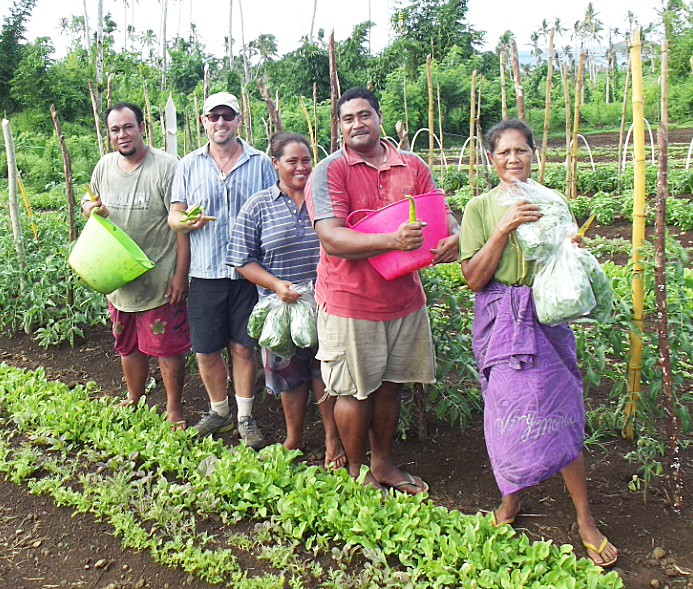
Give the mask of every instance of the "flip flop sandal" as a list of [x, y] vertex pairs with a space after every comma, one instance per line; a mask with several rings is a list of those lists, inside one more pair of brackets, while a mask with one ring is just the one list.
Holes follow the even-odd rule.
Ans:
[[[609, 542], [607, 537], [605, 535], [599, 547], [597, 547], [593, 544], [589, 542], [585, 541], [582, 542], [585, 547], [595, 552], [601, 556], [606, 547]], [[616, 555], [611, 561], [601, 562], [596, 562], [588, 553], [588, 557], [597, 565], [606, 568], [612, 566], [616, 563], [618, 557]]]
[[[346, 453], [347, 452], [343, 451], [335, 457], [327, 462], [325, 468], [332, 470], [345, 467], [347, 463], [346, 457]], [[338, 465], [338, 462], [344, 457], [344, 462], [342, 465]]]
[[[412, 494], [416, 494], [420, 492], [426, 492], [429, 490], [429, 486], [426, 482], [421, 479], [422, 487], [420, 488], [413, 476], [409, 473], [405, 471], [402, 471], [403, 476], [406, 478], [394, 484], [386, 485], [392, 488], [407, 493]], [[400, 488], [407, 485], [420, 489], [413, 493]]]
[[495, 511], [491, 511], [492, 516], [491, 518], [491, 522], [493, 526], [498, 527], [501, 525], [506, 524], [512, 525], [515, 521], [517, 516], [519, 515], [522, 510], [522, 504], [514, 516], [510, 518], [505, 519], [499, 522], [497, 520]]

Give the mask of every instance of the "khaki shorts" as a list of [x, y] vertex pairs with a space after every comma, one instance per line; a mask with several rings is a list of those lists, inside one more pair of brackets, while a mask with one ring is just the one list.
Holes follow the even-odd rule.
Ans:
[[318, 329], [319, 349], [316, 358], [322, 361], [321, 367], [327, 393], [334, 396], [351, 395], [363, 400], [380, 387], [383, 381], [398, 383], [435, 383], [435, 361], [430, 326], [425, 305], [403, 318], [381, 321], [376, 321], [331, 315], [320, 308], [318, 314]]

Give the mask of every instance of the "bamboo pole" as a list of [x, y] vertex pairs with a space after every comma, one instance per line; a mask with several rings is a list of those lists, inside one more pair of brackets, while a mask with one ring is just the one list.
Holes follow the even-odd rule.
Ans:
[[551, 29], [549, 41], [549, 53], [547, 63], [547, 71], [545, 101], [545, 117], [543, 131], [541, 154], [540, 160], [539, 183], [543, 184], [547, 156], [548, 138], [550, 124], [551, 104], [551, 98], [553, 66], [553, 51], [555, 27]]
[[505, 54], [504, 50], [500, 50], [500, 72], [501, 88], [502, 110], [502, 119], [508, 119], [507, 98], [507, 93], [505, 73]]
[[[19, 292], [22, 293], [26, 291], [26, 283], [25, 272], [27, 263], [23, 240], [23, 234], [20, 221], [17, 187], [17, 182], [18, 174], [16, 162], [16, 155], [10, 121], [3, 118], [2, 123], [8, 170], [8, 189], [10, 217], [18, 263], [20, 271], [19, 278]], [[26, 331], [28, 326], [24, 325]]]
[[146, 114], [147, 124], [148, 142], [150, 146], [155, 147], [155, 139], [153, 118], [152, 107], [148, 92], [147, 84], [144, 81], [143, 86], [143, 92], [145, 100]]
[[309, 134], [313, 156], [313, 161], [314, 165], [317, 164], [318, 159], [317, 144], [317, 140], [314, 135], [312, 123], [309, 112], [305, 104], [305, 102], [302, 96], [299, 96], [299, 100], [305, 117], [306, 118]]
[[99, 148], [99, 152], [101, 157], [105, 154], [101, 123], [97, 101], [97, 99], [92, 80], [88, 79], [87, 81], [91, 99], [95, 126]]
[[511, 44], [512, 56], [514, 80], [516, 94], [517, 110], [517, 114], [518, 118], [524, 121], [525, 119], [525, 113], [524, 92], [521, 77], [517, 46], [514, 38], [511, 38]]
[[35, 239], [38, 239], [38, 228], [36, 224], [32, 207], [22, 180], [18, 172], [17, 174], [17, 183], [25, 205], [25, 207], [32, 231]]
[[635, 158], [634, 202], [633, 209], [632, 253], [633, 274], [632, 279], [633, 322], [638, 330], [630, 330], [630, 357], [628, 367], [628, 396], [625, 407], [625, 419], [623, 431], [624, 436], [632, 439], [640, 395], [642, 340], [640, 335], [643, 325], [643, 265], [641, 259], [641, 248], [644, 242], [645, 228], [645, 190], [646, 186], [643, 89], [640, 30], [636, 27], [631, 36], [630, 49], [632, 73], [632, 97], [634, 130], [633, 135]]
[[473, 189], [475, 185], [475, 161], [476, 147], [475, 143], [476, 99], [476, 83], [477, 71], [476, 69], [472, 72], [470, 95], [470, 107], [469, 130], [469, 167], [468, 171], [469, 179], [469, 186]]
[[625, 125], [627, 113], [628, 98], [631, 72], [631, 58], [629, 53], [627, 68], [623, 100], [619, 137], [618, 156], [618, 170], [617, 174], [618, 180], [618, 191], [621, 191], [623, 157], [622, 153], [625, 133]]
[[681, 478], [681, 467], [678, 417], [675, 410], [675, 400], [670, 357], [670, 344], [668, 324], [668, 313], [666, 289], [666, 252], [665, 243], [666, 221], [666, 201], [668, 194], [668, 41], [666, 35], [661, 42], [661, 116], [658, 131], [658, 169], [656, 222], [655, 233], [655, 273], [657, 316], [657, 326], [660, 355], [659, 365], [662, 372], [662, 389], [666, 419], [667, 437], [667, 467], [668, 465], [672, 509], [677, 513], [681, 513], [683, 488]]
[[313, 83], [313, 110], [314, 130], [315, 144], [316, 152], [317, 154], [318, 138], [318, 130], [319, 128], [318, 124], [317, 101], [317, 85], [315, 81]]
[[434, 154], [434, 104], [433, 92], [432, 71], [432, 54], [429, 53], [426, 60], [426, 68], [428, 92], [428, 121], [429, 143], [429, 147], [428, 164], [430, 169], [433, 170]]
[[565, 117], [566, 163], [566, 177], [565, 192], [567, 196], [570, 196], [570, 191], [572, 188], [572, 169], [571, 146], [571, 106], [569, 80], [569, 72], [567, 63], [563, 62], [562, 76], [564, 92], [565, 112]]
[[334, 34], [334, 29], [330, 34], [328, 47], [331, 102], [331, 139], [330, 144], [331, 152], [337, 151], [338, 135], [338, 121], [337, 102], [339, 97], [338, 88]]
[[569, 198], [573, 198], [577, 196], [577, 169], [578, 139], [581, 99], [580, 101], [581, 92], [584, 82], [584, 68], [585, 52], [581, 50], [579, 61], [578, 70], [575, 87], [575, 98], [573, 124], [572, 145], [572, 174], [571, 179], [572, 183]]

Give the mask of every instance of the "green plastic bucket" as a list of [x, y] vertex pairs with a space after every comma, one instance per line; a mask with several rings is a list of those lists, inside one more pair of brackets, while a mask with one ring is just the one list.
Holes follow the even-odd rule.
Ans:
[[81, 234], [77, 240], [68, 259], [70, 266], [90, 286], [101, 293], [108, 294], [136, 278], [155, 265], [132, 239], [120, 228], [107, 218], [92, 213]]

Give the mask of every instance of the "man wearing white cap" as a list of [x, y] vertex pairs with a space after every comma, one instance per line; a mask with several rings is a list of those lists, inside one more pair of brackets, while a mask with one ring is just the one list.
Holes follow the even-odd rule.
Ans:
[[[211, 407], [195, 427], [200, 435], [231, 430], [234, 424], [229, 407], [227, 391], [228, 371], [222, 352], [224, 348], [230, 348], [232, 373], [238, 412], [238, 431], [249, 447], [258, 448], [264, 446], [264, 440], [252, 415], [255, 375], [255, 340], [247, 335], [247, 320], [257, 299], [256, 287], [225, 262], [228, 241], [241, 206], [252, 194], [270, 187], [276, 182], [276, 174], [268, 156], [254, 148], [236, 135], [242, 119], [237, 97], [227, 92], [217, 92], [204, 101], [202, 121], [209, 140], [205, 145], [184, 157], [179, 164], [173, 183], [169, 224], [176, 231], [190, 234], [191, 257], [190, 270], [191, 281], [188, 304], [192, 346], [196, 353], [201, 376], [209, 396]], [[199, 204], [203, 210], [190, 218], [183, 211]]]

